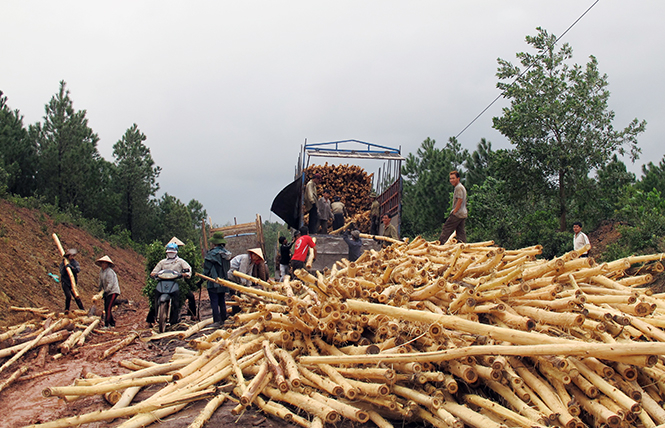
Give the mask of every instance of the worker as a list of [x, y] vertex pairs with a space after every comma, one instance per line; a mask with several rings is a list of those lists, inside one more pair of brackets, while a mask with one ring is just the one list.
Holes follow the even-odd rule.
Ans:
[[291, 248], [295, 242], [295, 238], [289, 242], [286, 237], [280, 236], [278, 240], [280, 245], [279, 260], [279, 281], [283, 281], [285, 276], [290, 274]]
[[116, 299], [120, 294], [120, 289], [117, 276], [114, 270], [113, 271], [114, 264], [109, 256], [105, 255], [94, 262], [100, 267], [99, 280], [99, 290], [103, 291], [104, 307], [104, 327], [115, 327], [116, 323], [112, 312], [112, 308]]
[[[588, 237], [582, 230], [582, 222], [574, 222], [573, 225], [574, 237], [573, 241], [574, 247], [574, 251], [578, 250], [586, 245], [591, 245]], [[588, 250], [578, 256], [580, 257], [588, 257]]]
[[333, 216], [333, 224], [332, 226], [333, 230], [338, 230], [344, 226], [344, 219], [349, 215], [344, 204], [341, 200], [341, 196], [335, 196], [333, 199], [334, 202], [331, 204], [331, 208]]
[[468, 216], [467, 203], [467, 192], [460, 180], [460, 175], [458, 171], [451, 171], [449, 174], [449, 181], [454, 188], [453, 199], [453, 207], [447, 219], [443, 225], [439, 240], [442, 245], [446, 243], [453, 231], [456, 233], [456, 238], [458, 242], [466, 242], [465, 221]]
[[309, 213], [308, 228], [310, 234], [316, 233], [319, 226], [317, 207], [318, 194], [317, 193], [317, 186], [321, 181], [321, 174], [315, 173], [311, 180], [307, 182], [305, 189], [304, 200], [304, 210]]
[[291, 259], [291, 266], [294, 271], [297, 269], [304, 269], [310, 249], [312, 247], [314, 256], [312, 260], [316, 260], [317, 254], [316, 244], [308, 234], [308, 228], [303, 225], [300, 229], [301, 236], [296, 240], [294, 247], [294, 253]]
[[228, 280], [244, 286], [252, 286], [260, 288], [260, 286], [246, 279], [233, 274], [237, 271], [262, 280], [267, 281], [269, 277], [269, 272], [261, 248], [252, 248], [247, 251], [247, 253], [236, 256], [230, 261], [230, 268], [228, 274], [227, 273]]
[[370, 235], [379, 235], [380, 211], [380, 205], [378, 200], [377, 195], [373, 190], [370, 194], [370, 198], [372, 199], [372, 203], [370, 209]]
[[[394, 239], [399, 240], [399, 236], [395, 227], [391, 223], [391, 216], [385, 213], [382, 217], [382, 221], [384, 226], [384, 230], [382, 235]], [[382, 241], [382, 246], [385, 248], [391, 244], [386, 241]]]
[[[170, 243], [165, 247], [166, 258], [159, 261], [150, 273], [150, 277], [155, 278], [161, 270], [172, 270], [182, 274], [182, 277], [186, 279], [191, 277], [191, 266], [183, 259], [178, 256], [178, 245], [175, 243]], [[171, 325], [178, 322], [180, 311], [180, 295], [179, 290], [173, 294], [175, 294], [173, 301], [175, 306], [171, 313], [175, 316], [171, 320]], [[152, 300], [152, 304], [146, 320], [150, 327], [154, 321], [157, 304], [160, 293], [156, 292]], [[190, 313], [192, 309], [192, 303], [190, 299], [189, 306]], [[196, 307], [194, 302], [194, 312], [196, 312]]]
[[[59, 267], [61, 284], [65, 297], [65, 314], [69, 312], [73, 291], [71, 279], [68, 270], [73, 274], [75, 284], [79, 282], [77, 276], [80, 271], [80, 264], [75, 258], [77, 254], [77, 249], [70, 247], [64, 255], [61, 263]], [[79, 309], [83, 310], [84, 307], [80, 297], [75, 296], [74, 298]]]
[[354, 262], [359, 258], [362, 253], [362, 247], [363, 243], [360, 237], [360, 232], [357, 230], [352, 230], [350, 233], [347, 229], [342, 235], [344, 240], [347, 244], [349, 249], [348, 258], [349, 261]]
[[[225, 238], [222, 232], [215, 232], [209, 241], [214, 245], [205, 255], [203, 269], [203, 274], [214, 279], [220, 278], [225, 279], [230, 268], [230, 261], [232, 258], [232, 253], [225, 248], [226, 242]], [[220, 327], [225, 321], [227, 317], [227, 310], [225, 300], [226, 293], [229, 289], [213, 281], [207, 281], [207, 290], [212, 310], [213, 320], [213, 327]]]
[[319, 229], [318, 233], [323, 234], [328, 234], [328, 223], [333, 217], [330, 201], [330, 191], [327, 189], [325, 189], [322, 196], [317, 200], [317, 213], [319, 220]]

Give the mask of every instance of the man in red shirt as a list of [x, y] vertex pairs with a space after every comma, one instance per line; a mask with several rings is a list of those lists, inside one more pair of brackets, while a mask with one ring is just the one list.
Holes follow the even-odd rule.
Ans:
[[309, 248], [312, 248], [314, 252], [314, 259], [316, 259], [317, 253], [316, 245], [312, 238], [308, 235], [309, 231], [308, 227], [304, 226], [300, 228], [301, 236], [296, 241], [294, 245], [294, 252], [290, 263], [293, 270], [297, 269], [301, 269], [305, 267], [305, 263], [307, 259]]

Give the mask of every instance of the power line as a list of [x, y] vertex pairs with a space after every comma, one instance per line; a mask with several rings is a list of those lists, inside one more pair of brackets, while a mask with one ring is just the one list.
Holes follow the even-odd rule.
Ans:
[[[454, 137], [457, 138], [464, 132], [491, 107], [497, 101], [505, 94], [505, 89], [467, 125]], [[591, 10], [600, 0], [596, 0], [593, 4], [572, 23], [555, 41], [555, 44], [559, 42], [563, 37], [568, 32]], [[509, 86], [511, 86], [523, 76], [534, 64], [531, 64], [511, 82]], [[544, 53], [537, 58], [539, 59], [546, 54]]]

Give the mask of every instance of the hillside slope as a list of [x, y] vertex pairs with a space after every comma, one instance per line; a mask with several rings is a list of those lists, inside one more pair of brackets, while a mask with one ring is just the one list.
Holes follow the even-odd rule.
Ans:
[[[49, 274], [59, 276], [59, 264], [61, 260], [51, 235], [55, 232], [58, 235], [64, 248], [76, 248], [79, 252], [77, 259], [81, 265], [78, 287], [86, 310], [91, 306], [91, 297], [97, 293], [99, 268], [93, 262], [98, 258], [106, 254], [114, 261], [121, 288], [121, 298], [137, 301], [144, 299], [140, 293], [144, 280], [144, 258], [135, 251], [113, 247], [110, 243], [97, 239], [79, 228], [63, 223], [57, 224], [48, 216], [37, 210], [19, 207], [5, 200], [0, 200], [0, 326], [13, 325], [32, 318], [24, 314], [10, 310], [9, 306], [34, 307], [46, 307], [54, 311], [64, 311], [64, 295], [60, 285]], [[76, 303], [72, 302], [71, 309], [76, 309]]]

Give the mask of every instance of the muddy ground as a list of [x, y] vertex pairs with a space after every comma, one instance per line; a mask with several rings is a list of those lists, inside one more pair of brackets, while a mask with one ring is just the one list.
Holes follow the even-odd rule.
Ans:
[[[0, 427], [19, 427], [110, 408], [109, 404], [100, 396], [86, 397], [70, 402], [55, 397], [43, 398], [42, 391], [45, 387], [71, 385], [75, 379], [83, 377], [87, 371], [102, 376], [121, 374], [130, 371], [118, 365], [120, 360], [138, 358], [161, 363], [169, 360], [176, 347], [187, 346], [187, 342], [171, 338], [150, 342], [137, 341], [101, 362], [99, 358], [105, 350], [132, 331], [137, 331], [144, 337], [152, 335], [146, 324], [147, 304], [143, 301], [130, 301], [115, 308], [116, 328], [108, 330], [96, 329], [82, 348], [76, 349], [72, 354], [56, 360], [51, 357], [58, 353], [56, 345], [51, 345], [50, 354], [43, 367], [33, 367], [27, 374], [56, 369], [62, 371], [37, 379], [16, 383], [0, 393], [0, 406], [3, 416], [0, 422]], [[213, 427], [242, 426], [264, 428], [293, 427], [283, 421], [261, 414], [254, 407], [239, 417], [229, 413], [236, 403], [228, 402], [217, 410], [207, 426]], [[159, 422], [160, 426], [170, 428], [187, 427], [204, 407], [207, 401], [200, 401]], [[162, 386], [144, 387], [133, 402], [139, 402], [158, 391]], [[204, 319], [211, 316], [209, 300], [204, 289], [201, 300], [201, 314]], [[106, 422], [87, 424], [86, 427], [112, 427], [120, 424], [127, 419], [118, 419], [112, 423]], [[33, 351], [22, 358], [23, 363], [37, 360], [37, 351]], [[183, 315], [183, 322], [178, 327], [183, 329], [194, 323]], [[9, 371], [0, 376], [0, 382], [21, 365], [16, 363]], [[213, 329], [208, 329], [205, 333], [210, 333]]]
[[[100, 355], [132, 331], [137, 331], [143, 336], [150, 336], [145, 319], [147, 312], [147, 300], [141, 294], [145, 276], [145, 260], [141, 255], [131, 250], [120, 248], [105, 240], [96, 238], [75, 226], [59, 221], [35, 209], [17, 206], [0, 198], [0, 333], [9, 326], [33, 320], [42, 321], [32, 315], [11, 310], [11, 306], [44, 308], [61, 313], [64, 309], [64, 299], [61, 285], [56, 281], [60, 259], [51, 234], [57, 233], [64, 248], [78, 248], [77, 258], [81, 266], [78, 287], [86, 310], [90, 309], [92, 296], [98, 292], [98, 268], [93, 261], [107, 254], [114, 261], [121, 288], [120, 298], [127, 301], [115, 309], [117, 327], [110, 330], [96, 329], [82, 348], [74, 350], [72, 354], [56, 360], [51, 357], [59, 353], [56, 345], [49, 345], [49, 355], [43, 367], [36, 366], [37, 350], [29, 352], [16, 363], [0, 374], [0, 384], [22, 365], [29, 365], [28, 375], [56, 369], [60, 372], [28, 381], [20, 381], [0, 392], [0, 427], [18, 427], [110, 408], [101, 396], [83, 398], [69, 403], [57, 398], [42, 398], [42, 391], [45, 387], [69, 385], [87, 371], [103, 376], [128, 372], [117, 363], [121, 360], [135, 358], [158, 362], [168, 361], [177, 346], [187, 346], [185, 342], [171, 339], [158, 342], [137, 341], [103, 361], [98, 360]], [[267, 418], [252, 409], [238, 419], [228, 412], [235, 405], [227, 402], [213, 417], [208, 426], [291, 427], [283, 421]], [[182, 411], [162, 421], [161, 427], [186, 427], [204, 407], [205, 401], [188, 406]], [[205, 289], [201, 301], [201, 312], [204, 319], [212, 314]], [[134, 401], [141, 400], [157, 391], [158, 386], [144, 388]], [[110, 424], [106, 422], [86, 425], [92, 427], [118, 426], [122, 419]], [[73, 301], [70, 309], [77, 309]], [[8, 359], [0, 359], [1, 366]]]

